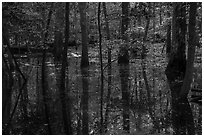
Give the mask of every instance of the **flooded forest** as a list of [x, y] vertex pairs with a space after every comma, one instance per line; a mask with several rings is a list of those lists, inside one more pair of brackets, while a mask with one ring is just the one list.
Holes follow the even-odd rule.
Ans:
[[9, 135], [174, 135], [202, 135], [202, 2], [197, 2], [2, 2], [2, 135]]

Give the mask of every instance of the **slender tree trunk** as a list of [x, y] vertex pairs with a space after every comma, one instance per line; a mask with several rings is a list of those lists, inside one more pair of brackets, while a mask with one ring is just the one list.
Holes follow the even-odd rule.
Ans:
[[89, 97], [88, 92], [89, 88], [88, 85], [89, 87], [88, 83], [89, 85], [88, 81], [89, 73], [88, 75], [88, 70], [87, 68], [83, 68], [81, 69], [82, 73], [81, 71], [82, 77], [82, 90], [83, 90], [81, 103], [82, 105], [82, 134], [84, 135], [88, 135], [89, 133], [89, 126], [88, 121], [89, 123], [88, 110], [88, 101]]
[[[106, 110], [105, 114], [104, 127], [105, 132], [107, 132], [108, 120], [108, 116], [110, 107], [110, 103], [111, 89], [111, 68], [112, 70], [111, 65], [111, 47], [108, 47], [108, 65], [109, 63], [108, 70], [108, 86], [107, 101]], [[107, 40], [110, 40], [110, 34], [108, 21], [107, 17], [106, 4], [104, 1], [103, 6], [103, 10], [105, 19], [106, 31], [107, 36]]]
[[[47, 99], [47, 87], [46, 72], [46, 67], [45, 63], [46, 59], [46, 48], [44, 47], [43, 52], [42, 67], [41, 75], [42, 79], [41, 78], [42, 86], [43, 100], [45, 112], [45, 118], [48, 130], [48, 134], [52, 134], [52, 133], [49, 117], [49, 109]], [[52, 14], [53, 3], [52, 3], [48, 16], [47, 24], [46, 29], [45, 36], [43, 42], [44, 46], [45, 46], [46, 41], [48, 36], [48, 31], [49, 27]]]
[[[26, 85], [23, 89], [20, 102], [20, 107], [22, 110], [23, 126], [23, 134], [29, 134], [27, 133], [28, 129], [27, 126], [28, 122], [27, 124], [28, 113], [27, 109], [28, 101], [28, 92], [27, 87]], [[19, 92], [20, 94], [21, 87], [23, 83], [22, 84], [22, 80], [20, 74], [18, 76], [19, 88]], [[22, 71], [25, 72], [27, 73], [28, 72], [28, 68], [26, 68]], [[26, 76], [27, 74], [24, 75], [27, 77], [29, 76]]]
[[98, 24], [99, 40], [99, 52], [100, 58], [99, 56], [100, 60], [101, 76], [101, 82], [100, 80], [101, 84], [101, 99], [100, 101], [101, 105], [100, 109], [102, 110], [100, 110], [101, 122], [100, 120], [101, 124], [100, 132], [102, 135], [104, 131], [103, 118], [103, 101], [104, 87], [103, 72], [103, 62], [102, 51], [102, 47], [101, 43], [102, 39], [101, 31], [100, 18], [101, 8], [101, 4], [99, 1], [98, 8]]
[[41, 100], [42, 98], [41, 89], [39, 85], [39, 76], [40, 78], [39, 73], [40, 75], [39, 71], [40, 73], [39, 67], [40, 69], [39, 65], [40, 63], [38, 58], [37, 57], [37, 61], [36, 64], [37, 62], [36, 67], [37, 65], [36, 72], [36, 87], [37, 101], [37, 113], [42, 114], [42, 110], [41, 107], [42, 109], [41, 105], [42, 107]]
[[89, 66], [88, 52], [87, 37], [87, 30], [86, 9], [86, 2], [80, 2], [79, 5], [80, 16], [80, 20], [82, 35], [82, 52], [81, 65], [82, 83], [82, 87], [83, 91], [82, 96], [82, 109], [83, 113], [82, 118], [82, 134], [87, 135], [89, 134], [88, 113], [88, 95], [89, 85], [88, 81], [89, 73], [88, 74]]
[[[65, 74], [67, 65], [67, 50], [68, 46], [67, 48], [69, 37], [69, 4], [67, 1], [66, 5], [65, 20], [66, 20], [65, 35], [65, 42], [63, 50], [63, 54], [62, 63], [61, 73], [60, 92], [60, 96], [62, 107], [63, 122], [64, 126], [64, 130], [65, 134], [70, 135], [72, 134], [71, 123], [71, 119], [70, 112], [71, 108], [70, 107], [69, 92], [68, 95], [66, 94], [65, 83], [65, 76], [66, 78]], [[68, 103], [66, 104], [67, 101], [65, 100], [68, 100]]]
[[[153, 80], [152, 83], [153, 87], [152, 85], [152, 90], [150, 91], [154, 91], [152, 92], [153, 94], [153, 100], [157, 99], [156, 98], [156, 93], [155, 92], [157, 92], [153, 90], [155, 90], [155, 66], [154, 68], [155, 64], [155, 58], [154, 54], [155, 52], [155, 48], [153, 48], [153, 71], [152, 69], [153, 73], [152, 71]], [[153, 12], [154, 16], [153, 21], [153, 29], [155, 35], [156, 29], [156, 14], [155, 3], [153, 3]], [[155, 108], [156, 102], [154, 106], [153, 104], [153, 109], [151, 109], [149, 110], [153, 112], [149, 112], [152, 113], [152, 117], [156, 116], [155, 115], [155, 111], [153, 111], [157, 108]], [[158, 127], [155, 127], [158, 129], [158, 133], [160, 133], [160, 128], [159, 124], [157, 124], [154, 122], [152, 122], [156, 124], [157, 125], [153, 125]], [[148, 100], [149, 103], [150, 99], [150, 97]], [[154, 36], [154, 42], [155, 40], [156, 36], [155, 38]], [[154, 118], [152, 119], [154, 120]]]
[[171, 38], [172, 36], [171, 47], [171, 53], [175, 53], [175, 49], [177, 49], [174, 47], [177, 47], [177, 37], [178, 33], [177, 35], [178, 31], [177, 33], [178, 28], [177, 30], [177, 24], [176, 20], [178, 15], [176, 14], [178, 14], [177, 11], [178, 13], [177, 6], [178, 3], [173, 3], [173, 7], [172, 22], [172, 28], [171, 26], [172, 30], [172, 33]]
[[[78, 23], [77, 20], [78, 22], [77, 17], [77, 3], [76, 2], [72, 3], [74, 4], [74, 25], [75, 23], [74, 27], [75, 41], [77, 42], [78, 37], [77, 34], [77, 29], [78, 31], [77, 26]], [[76, 52], [78, 48], [78, 45], [76, 45]]]
[[10, 114], [11, 108], [11, 100], [12, 102], [11, 97], [12, 93], [13, 79], [12, 73], [11, 73], [8, 65], [5, 59], [4, 55], [3, 54], [2, 71], [2, 80], [3, 78], [2, 85], [2, 125], [4, 130], [5, 123], [6, 125], [9, 121]]
[[81, 135], [81, 118], [82, 120], [81, 115], [81, 109], [82, 103], [81, 105], [82, 102], [80, 100], [81, 97], [78, 91], [78, 96], [77, 101], [78, 105], [77, 103], [78, 108], [77, 115], [77, 135]]
[[54, 59], [56, 63], [59, 62], [60, 62], [61, 58], [62, 60], [63, 46], [63, 35], [61, 30], [55, 30], [54, 35], [55, 35], [54, 42]]
[[45, 116], [45, 123], [46, 123], [48, 127], [47, 126], [48, 130], [48, 134], [52, 134], [51, 125], [50, 126], [48, 107], [47, 95], [46, 93], [47, 89], [46, 76], [45, 60], [45, 53], [46, 55], [45, 50], [43, 54], [42, 67], [41, 76], [42, 76], [41, 80], [42, 84], [41, 83], [42, 87], [43, 99], [44, 106]]
[[60, 2], [56, 3], [55, 2], [56, 7], [62, 8], [60, 9], [58, 9], [56, 10], [55, 15], [55, 21], [56, 19], [54, 26], [55, 24], [54, 28], [55, 26], [54, 37], [54, 50], [53, 48], [54, 52], [53, 54], [54, 56], [54, 60], [56, 64], [61, 62], [63, 50], [63, 30], [64, 32], [62, 25], [63, 27], [65, 23], [64, 23], [65, 21], [63, 20], [64, 16], [65, 15], [61, 13], [66, 11], [62, 10], [60, 10], [63, 9], [64, 3]]
[[77, 4], [79, 4], [80, 15], [80, 19], [81, 29], [83, 33], [82, 34], [82, 52], [81, 65], [82, 69], [83, 67], [87, 67], [89, 66], [88, 51], [88, 47], [87, 42], [88, 38], [87, 31], [87, 27], [86, 12], [86, 4], [85, 2], [81, 2]]
[[168, 57], [171, 52], [171, 24], [169, 23], [167, 27], [167, 33], [166, 46], [166, 54]]
[[186, 35], [187, 29], [186, 14], [186, 3], [180, 3], [178, 4], [179, 10], [180, 11], [177, 19], [177, 20], [179, 27], [178, 25], [179, 29], [178, 31], [179, 33], [178, 42], [177, 53], [180, 58], [186, 61]]
[[[139, 77], [138, 80], [139, 78], [138, 83], [139, 83], [138, 87], [138, 91], [139, 95], [136, 95], [136, 101], [138, 105], [137, 109], [138, 107], [139, 109], [139, 110], [143, 109], [143, 107], [140, 101], [141, 101], [142, 88], [141, 81], [141, 74], [139, 71], [138, 76]], [[142, 115], [140, 110], [139, 112], [138, 110], [138, 115], [136, 123], [136, 129], [139, 133], [140, 132], [142, 131], [141, 127], [142, 121], [142, 117], [141, 119]]]

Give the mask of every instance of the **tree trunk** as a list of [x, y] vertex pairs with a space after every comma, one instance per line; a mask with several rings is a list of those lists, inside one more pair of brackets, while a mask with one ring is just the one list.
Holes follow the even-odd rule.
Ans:
[[[60, 96], [62, 108], [62, 114], [63, 118], [64, 130], [65, 134], [70, 135], [72, 134], [71, 123], [71, 118], [70, 114], [71, 108], [70, 109], [69, 91], [66, 95], [65, 84], [65, 76], [66, 78], [65, 74], [67, 65], [67, 50], [68, 46], [67, 48], [69, 37], [69, 4], [67, 1], [66, 6], [65, 19], [66, 23], [65, 32], [65, 42], [63, 50], [63, 54], [62, 63], [61, 73], [60, 92]], [[67, 102], [68, 99], [68, 104]]]
[[[52, 133], [49, 117], [49, 110], [47, 98], [47, 87], [46, 72], [46, 67], [45, 63], [46, 59], [46, 48], [44, 47], [43, 52], [42, 67], [41, 75], [42, 79], [41, 78], [42, 85], [43, 101], [44, 105], [45, 117], [45, 122], [47, 125], [48, 130], [48, 134], [52, 134]], [[53, 3], [52, 3], [48, 16], [47, 24], [45, 34], [43, 41], [43, 45], [45, 46], [46, 41], [48, 36], [48, 30], [50, 25], [50, 21], [52, 16], [52, 13]]]
[[89, 75], [88, 70], [89, 72], [89, 62], [88, 55], [87, 38], [87, 30], [86, 23], [87, 25], [86, 16], [86, 2], [81, 2], [77, 4], [79, 4], [80, 18], [80, 22], [82, 34], [82, 50], [81, 65], [82, 83], [82, 87], [83, 91], [82, 96], [82, 113], [83, 111], [82, 120], [82, 134], [87, 135], [89, 134], [88, 113], [88, 95], [89, 85], [88, 81]]
[[[128, 84], [129, 74], [129, 60], [128, 45], [126, 44], [121, 44], [120, 46], [120, 50], [118, 56], [118, 60], [119, 68], [121, 83], [122, 96], [123, 106], [123, 130], [127, 132], [128, 134], [130, 131], [130, 124], [129, 113], [130, 115], [129, 106], [129, 88]], [[127, 35], [125, 33], [128, 28], [129, 17], [128, 16], [128, 9], [129, 3], [125, 2], [123, 2], [122, 5], [122, 21], [121, 32], [122, 38], [127, 44], [128, 39]]]
[[196, 27], [195, 29], [196, 19], [196, 14], [197, 6], [196, 4], [198, 3], [190, 3], [190, 7], [189, 24], [188, 28], [189, 32], [188, 49], [188, 57], [187, 62], [186, 71], [185, 75], [184, 80], [180, 94], [181, 97], [187, 97], [187, 96], [189, 92], [191, 87], [192, 77], [194, 65], [195, 50], [196, 44], [195, 46], [196, 41], [194, 40], [196, 40], [195, 35], [196, 37], [196, 31], [195, 33]]
[[2, 85], [2, 125], [4, 130], [5, 123], [6, 125], [9, 121], [10, 114], [11, 108], [11, 100], [12, 102], [11, 97], [12, 93], [13, 79], [12, 73], [11, 73], [8, 65], [6, 61], [5, 62], [5, 58], [3, 54], [2, 70], [2, 80], [3, 78]]
[[61, 31], [59, 30], [55, 30], [54, 36], [55, 34], [54, 43], [54, 51], [53, 52], [55, 53], [53, 53], [55, 61], [55, 62], [59, 62], [62, 58], [63, 46], [63, 35]]
[[[111, 68], [112, 70], [111, 65], [111, 47], [108, 47], [108, 65], [109, 63], [108, 70], [108, 88], [107, 99], [106, 110], [105, 114], [104, 127], [104, 131], [107, 132], [108, 128], [107, 130], [108, 122], [108, 116], [110, 109], [109, 111], [110, 107], [110, 103], [111, 89]], [[103, 6], [103, 10], [105, 19], [106, 31], [107, 36], [107, 40], [110, 40], [110, 34], [108, 21], [107, 17], [106, 4], [104, 1]]]
[[171, 46], [172, 44], [171, 50], [172, 52], [170, 53], [175, 53], [176, 50], [175, 50], [177, 46], [177, 42], [178, 44], [177, 40], [178, 30], [177, 25], [178, 27], [177, 22], [176, 20], [178, 15], [177, 16], [178, 13], [176, 12], [179, 12], [177, 8], [178, 7], [177, 4], [179, 3], [173, 3], [173, 8], [172, 23], [172, 37]]
[[[77, 42], [78, 37], [77, 32], [77, 24], [78, 24], [77, 20], [78, 22], [77, 17], [77, 3], [75, 2], [73, 2], [74, 6], [74, 19], [73, 19], [75, 26], [74, 24], [74, 29], [75, 41]], [[78, 44], [76, 47], [76, 52], [78, 48]]]
[[[155, 62], [155, 57], [153, 54], [153, 66], [152, 75], [153, 79], [152, 84], [152, 90], [151, 88], [150, 91], [147, 91], [149, 95], [148, 96], [149, 107], [151, 107], [151, 106], [150, 102], [151, 98], [150, 92], [151, 90], [152, 91], [153, 97], [152, 97], [154, 101], [156, 98], [156, 94], [154, 90], [155, 90], [155, 66], [154, 68]], [[152, 117], [153, 121], [155, 128], [157, 128], [159, 134], [160, 132], [160, 128], [159, 123], [158, 125], [155, 121], [155, 117], [154, 119], [155, 115], [155, 111], [153, 111], [157, 109], [155, 108], [156, 102], [153, 106], [153, 109], [149, 109], [149, 113], [151, 114], [151, 119]], [[155, 35], [156, 29], [156, 11], [155, 7], [156, 3], [153, 3], [153, 16], [154, 14], [153, 23], [153, 29]], [[155, 53], [155, 47], [153, 50], [153, 53]], [[154, 37], [154, 42], [156, 39], [156, 37]], [[147, 30], [149, 28], [148, 26]], [[149, 82], [147, 81], [146, 81], [147, 83]], [[148, 30], [147, 31], [148, 33]]]
[[[23, 134], [28, 134], [27, 132], [28, 130], [27, 125], [28, 125], [27, 121], [28, 115], [27, 107], [28, 103], [28, 93], [27, 84], [23, 89], [20, 102], [20, 105], [19, 105], [22, 110], [23, 127]], [[20, 74], [18, 74], [19, 90], [19, 94], [21, 91], [21, 87], [23, 83], [22, 84], [22, 80]], [[27, 67], [22, 71], [25, 72], [27, 73], [28, 72], [28, 68]], [[27, 77], [28, 77], [26, 73], [25, 75]]]
[[87, 67], [85, 68], [81, 68], [82, 80], [82, 89], [83, 91], [81, 100], [82, 108], [82, 134], [84, 135], [88, 135], [89, 133], [89, 126], [88, 121], [89, 123], [88, 110], [88, 105], [89, 95], [88, 96], [89, 85], [88, 80], [89, 76], [88, 69]]
[[186, 70], [185, 45], [186, 25], [186, 5], [185, 5], [181, 3], [174, 3], [173, 21], [172, 24], [172, 43], [175, 45], [172, 45], [172, 51], [171, 56], [169, 62], [165, 71], [171, 91], [172, 107], [172, 122], [174, 133], [175, 134], [195, 134], [195, 130], [194, 125], [192, 111], [189, 104], [187, 97], [188, 96], [181, 96], [181, 87], [182, 87], [185, 74]]
[[80, 22], [82, 34], [82, 52], [81, 65], [82, 69], [83, 67], [87, 67], [89, 66], [88, 51], [88, 47], [87, 42], [88, 38], [87, 35], [88, 37], [87, 32], [87, 27], [86, 12], [86, 3], [84, 2], [79, 2], [81, 3], [77, 3], [79, 4], [80, 18]]
[[42, 100], [41, 102], [42, 98], [41, 87], [40, 89], [41, 85], [40, 87], [39, 82], [40, 75], [39, 77], [40, 73], [40, 69], [39, 71], [40, 66], [39, 68], [40, 62], [38, 58], [37, 57], [37, 61], [36, 64], [37, 62], [36, 66], [37, 64], [36, 72], [37, 70], [36, 75], [36, 87], [37, 101], [37, 105], [36, 103], [37, 107], [37, 113], [41, 115], [42, 113]]
[[99, 55], [100, 60], [101, 76], [101, 82], [100, 80], [101, 84], [101, 101], [100, 99], [101, 103], [100, 101], [101, 105], [100, 112], [101, 118], [101, 122], [100, 120], [101, 124], [100, 132], [102, 135], [104, 131], [103, 120], [103, 101], [104, 87], [103, 72], [103, 62], [102, 51], [102, 47], [101, 43], [102, 39], [101, 29], [100, 20], [101, 7], [101, 3], [99, 1], [98, 8], [98, 24], [99, 40], [99, 53], [100, 57]]
[[[188, 57], [187, 61], [185, 77], [184, 78], [182, 87], [180, 93], [180, 98], [187, 98], [187, 96], [190, 90], [191, 86], [194, 64], [195, 51], [196, 43], [196, 37], [195, 39], [196, 34], [195, 30], [197, 29], [195, 28], [196, 22], [196, 17], [197, 3], [194, 2], [190, 3], [189, 24], [188, 28], [189, 32], [188, 49]], [[187, 130], [188, 134], [195, 134], [195, 130], [193, 118], [192, 111], [188, 111], [187, 110], [185, 114], [183, 111], [183, 115], [186, 115], [186, 120]], [[190, 105], [189, 108], [191, 110]]]

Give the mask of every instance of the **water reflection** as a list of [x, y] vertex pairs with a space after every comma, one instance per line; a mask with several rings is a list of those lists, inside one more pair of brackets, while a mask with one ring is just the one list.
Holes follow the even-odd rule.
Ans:
[[[156, 85], [155, 87], [155, 91], [150, 93], [151, 100], [150, 104], [147, 104], [147, 94], [140, 64], [140, 60], [138, 58], [134, 63], [130, 63], [130, 66], [124, 66], [125, 69], [120, 70], [116, 62], [112, 64], [112, 69], [113, 67], [111, 78], [112, 80], [110, 85], [111, 89], [110, 100], [107, 99], [108, 94], [107, 77], [105, 76], [103, 115], [105, 117], [106, 110], [108, 109], [107, 128], [106, 134], [126, 134], [123, 129], [125, 128], [129, 128], [130, 134], [173, 134], [173, 128], [177, 134], [194, 134], [193, 120], [196, 120], [196, 128], [201, 128], [201, 109], [191, 104], [191, 107], [187, 99], [180, 100], [171, 104], [171, 99], [175, 99], [174, 95], [169, 96], [169, 89], [164, 75], [159, 71], [155, 73], [155, 78], [157, 83], [160, 83], [161, 87]], [[99, 134], [100, 128], [100, 74], [98, 63], [92, 63], [89, 68], [81, 69], [79, 58], [69, 58], [69, 66], [66, 73], [67, 77], [66, 82], [67, 95], [70, 99], [69, 103], [71, 115], [73, 134]], [[21, 69], [29, 77], [26, 88], [24, 90], [25, 94], [21, 99], [28, 102], [27, 107], [23, 102], [18, 106], [18, 110], [23, 110], [15, 112], [15, 118], [22, 114], [28, 117], [13, 122], [12, 133], [25, 134], [46, 134], [46, 123], [44, 123], [44, 112], [41, 79], [41, 69], [42, 59], [33, 56], [28, 61], [26, 58], [18, 60]], [[49, 113], [49, 118], [51, 125], [51, 129], [54, 134], [64, 134], [63, 128], [62, 105], [61, 107], [59, 88], [60, 90], [60, 76], [61, 64], [55, 62], [52, 56], [47, 56], [45, 65], [46, 67], [47, 97], [47, 101]], [[148, 67], [146, 68], [147, 76], [150, 85], [152, 88], [152, 76]], [[157, 125], [153, 125], [153, 121], [149, 113], [148, 107], [152, 108], [153, 112], [152, 114]], [[20, 122], [26, 123], [21, 127], [18, 126]], [[22, 84], [21, 78], [17, 78], [17, 81]], [[13, 98], [15, 98], [16, 94], [14, 89], [13, 94]], [[193, 107], [196, 112], [190, 112]], [[13, 108], [14, 102], [12, 102], [11, 108]], [[124, 127], [124, 125], [128, 125], [128, 127]], [[108, 101], [110, 104], [106, 105]], [[198, 130], [197, 133], [202, 130]]]

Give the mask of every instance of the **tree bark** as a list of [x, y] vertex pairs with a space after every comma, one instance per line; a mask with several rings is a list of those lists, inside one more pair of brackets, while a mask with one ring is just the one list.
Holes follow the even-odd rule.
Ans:
[[174, 46], [172, 44], [172, 52], [166, 69], [165, 72], [166, 73], [170, 89], [171, 89], [172, 109], [172, 118], [173, 134], [195, 134], [195, 130], [194, 125], [192, 111], [191, 109], [186, 94], [185, 96], [181, 96], [181, 87], [182, 87], [185, 74], [186, 70], [185, 45], [186, 25], [186, 6], [182, 3], [174, 3], [173, 21], [172, 24], [172, 42]]
[[[121, 44], [119, 53], [118, 58], [119, 69], [121, 82], [122, 97], [123, 105], [123, 130], [127, 132], [128, 134], [130, 131], [130, 123], [129, 112], [130, 114], [129, 107], [129, 88], [128, 84], [129, 74], [129, 59], [128, 46], [127, 44]], [[128, 28], [129, 19], [128, 15], [128, 9], [129, 3], [127, 2], [123, 2], [122, 5], [122, 22], [121, 31], [122, 39], [123, 39], [125, 43], [127, 43], [128, 39], [127, 34], [125, 34], [125, 33]]]
[[[60, 96], [62, 107], [63, 122], [64, 126], [64, 130], [65, 134], [70, 135], [72, 134], [71, 123], [71, 118], [70, 113], [71, 107], [70, 109], [69, 91], [66, 95], [65, 84], [65, 76], [66, 78], [65, 74], [67, 65], [67, 52], [69, 36], [69, 4], [67, 1], [66, 5], [65, 18], [66, 23], [65, 32], [65, 42], [63, 50], [63, 54], [62, 63], [61, 73]], [[69, 87], [68, 88], [69, 90]]]
[[[2, 125], [4, 129], [5, 123], [6, 125], [9, 121], [12, 99], [11, 101], [12, 93], [12, 89], [14, 80], [13, 78], [12, 71], [14, 71], [14, 66], [12, 60], [12, 55], [8, 53], [8, 61], [6, 61], [6, 56], [5, 58], [4, 53], [2, 53], [2, 60], [3, 58], [2, 65], [2, 79], [5, 79], [2, 82]], [[6, 23], [8, 23], [3, 21], [3, 25], [4, 27], [2, 29], [2, 44], [8, 46], [9, 44], [9, 40], [8, 29]], [[8, 48], [7, 46], [6, 48]]]
[[171, 45], [172, 45], [171, 49], [172, 53], [175, 53], [176, 51], [177, 46], [178, 42], [177, 40], [178, 32], [178, 24], [177, 23], [178, 11], [179, 13], [178, 8], [178, 3], [174, 2], [176, 3], [173, 3], [173, 8], [172, 23], [172, 41]]
[[[2, 126], [3, 130], [6, 123], [7, 124], [9, 121], [10, 114], [11, 108], [11, 104], [12, 102], [11, 97], [12, 93], [13, 79], [12, 73], [11, 73], [8, 65], [6, 61], [5, 62], [5, 58], [3, 54], [2, 71], [2, 80], [3, 78], [2, 85], [2, 124], [3, 128]], [[4, 129], [3, 132], [4, 134]]]
[[82, 87], [83, 91], [82, 96], [82, 113], [83, 111], [82, 120], [82, 134], [87, 135], [89, 134], [88, 113], [88, 96], [89, 84], [88, 80], [89, 74], [89, 62], [88, 55], [87, 38], [87, 30], [86, 23], [87, 25], [86, 14], [86, 2], [81, 2], [77, 4], [79, 4], [80, 18], [80, 22], [82, 34], [82, 50], [81, 65], [82, 83]]
[[[108, 122], [108, 116], [110, 107], [110, 103], [111, 89], [111, 68], [112, 70], [111, 65], [111, 48], [112, 47], [108, 46], [108, 65], [109, 63], [108, 70], [108, 88], [107, 99], [106, 110], [105, 114], [104, 127], [104, 132], [107, 132], [108, 128], [107, 130]], [[107, 15], [106, 4], [104, 1], [103, 6], [103, 10], [105, 19], [106, 31], [107, 36], [107, 40], [110, 40], [110, 36], [109, 25]]]
[[82, 89], [83, 91], [81, 100], [82, 108], [82, 134], [84, 135], [88, 135], [89, 133], [89, 126], [88, 122], [89, 122], [88, 110], [88, 106], [89, 94], [88, 96], [89, 84], [88, 80], [89, 76], [88, 69], [87, 67], [85, 68], [81, 68], [82, 80]]
[[79, 4], [80, 18], [80, 22], [82, 34], [82, 52], [81, 65], [82, 69], [83, 67], [87, 67], [89, 66], [88, 51], [88, 47], [87, 42], [88, 38], [87, 31], [87, 27], [86, 12], [86, 3], [84, 2], [79, 2], [81, 3], [77, 3]]
[[[42, 79], [41, 78], [42, 85], [43, 101], [44, 104], [45, 118], [48, 130], [48, 134], [52, 134], [52, 133], [49, 117], [49, 109], [47, 99], [47, 88], [46, 73], [46, 67], [45, 63], [46, 59], [46, 48], [44, 47], [43, 52], [42, 67], [41, 75]], [[43, 41], [43, 45], [45, 46], [46, 41], [48, 36], [48, 31], [50, 24], [51, 17], [52, 17], [53, 4], [52, 2], [51, 6], [48, 16], [47, 24], [45, 32], [45, 35]]]
[[104, 131], [103, 118], [103, 101], [104, 87], [103, 72], [103, 64], [102, 49], [101, 41], [102, 39], [101, 29], [100, 18], [101, 8], [101, 4], [99, 1], [98, 8], [98, 24], [99, 40], [99, 53], [100, 57], [99, 55], [100, 60], [101, 76], [101, 101], [100, 99], [101, 103], [100, 101], [101, 105], [100, 112], [101, 118], [101, 122], [100, 120], [101, 124], [100, 132], [102, 135]]
[[191, 4], [190, 2], [190, 7], [189, 24], [188, 28], [189, 32], [188, 49], [188, 56], [187, 60], [186, 71], [183, 84], [181, 89], [180, 96], [183, 97], [187, 97], [187, 96], [189, 92], [191, 87], [192, 77], [194, 65], [195, 50], [196, 44], [195, 46], [196, 40], [195, 42], [196, 38], [196, 31], [195, 33], [196, 27], [195, 29], [196, 21], [196, 17], [197, 3], [192, 2]]

